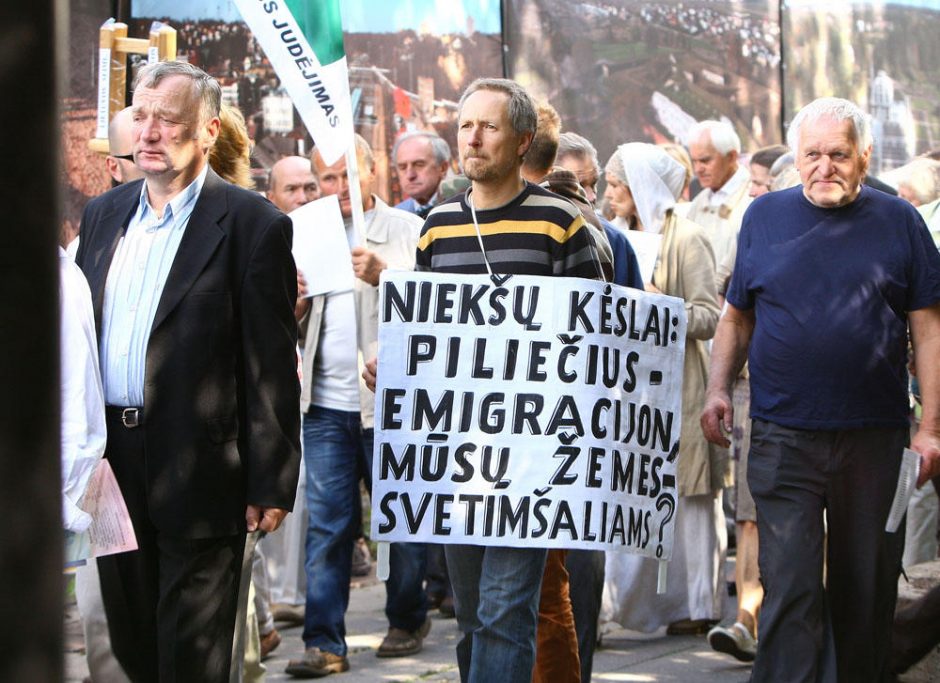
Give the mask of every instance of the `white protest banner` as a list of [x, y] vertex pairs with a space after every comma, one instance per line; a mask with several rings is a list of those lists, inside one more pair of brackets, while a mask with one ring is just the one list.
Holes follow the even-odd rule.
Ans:
[[583, 279], [512, 276], [498, 286], [489, 277], [385, 271], [380, 284], [379, 355], [373, 474], [372, 538], [381, 541], [424, 541], [486, 545], [624, 550], [666, 560], [671, 557], [676, 494], [676, 476], [686, 322], [683, 300]]
[[297, 268], [303, 272], [308, 283], [308, 297], [334, 291], [344, 291], [353, 288], [354, 278], [350, 250], [343, 219], [336, 194], [305, 204], [289, 214], [294, 228], [292, 250]]
[[326, 163], [330, 166], [341, 157], [353, 141], [353, 121], [346, 60], [343, 46], [341, 12], [338, 0], [285, 0], [281, 2], [254, 0], [233, 0], [289, 95]]
[[636, 230], [630, 230], [626, 234], [637, 258], [643, 283], [651, 283], [662, 242], [662, 234], [645, 232]]

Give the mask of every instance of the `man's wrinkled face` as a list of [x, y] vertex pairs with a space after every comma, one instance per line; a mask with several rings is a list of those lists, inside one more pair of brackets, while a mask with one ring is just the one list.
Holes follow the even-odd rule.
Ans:
[[[317, 169], [317, 176], [319, 180], [321, 196], [337, 195], [343, 217], [348, 218], [352, 216], [352, 207], [350, 198], [347, 168], [345, 155], [331, 166], [326, 166], [318, 152], [314, 155], [314, 163]], [[370, 209], [372, 204], [371, 191], [375, 177], [375, 166], [367, 167], [362, 156], [358, 154], [357, 159], [360, 188], [364, 210]]]
[[822, 117], [813, 121], [804, 121], [800, 127], [798, 148], [795, 161], [803, 187], [803, 193], [812, 204], [824, 208], [836, 208], [852, 202], [859, 194], [863, 178], [867, 172], [871, 148], [859, 151], [852, 122], [848, 120], [838, 121], [830, 117]]
[[588, 156], [574, 153], [569, 153], [555, 162], [562, 167], [576, 175], [580, 184], [584, 190], [588, 200], [592, 205], [596, 202], [597, 194], [596, 188], [598, 180], [598, 171], [591, 159]]
[[693, 170], [701, 185], [714, 191], [718, 191], [733, 176], [737, 169], [737, 153], [732, 151], [727, 154], [720, 154], [712, 144], [710, 135], [706, 132], [688, 146], [693, 165]]
[[133, 130], [133, 150], [135, 163], [146, 176], [175, 175], [200, 170], [207, 157], [208, 150], [214, 142], [220, 126], [218, 116], [203, 122], [200, 103], [196, 99], [191, 80], [183, 75], [173, 75], [163, 79], [153, 88], [139, 86], [134, 93], [132, 108]]
[[285, 213], [289, 213], [294, 210], [319, 197], [319, 187], [311, 169], [310, 161], [300, 158], [293, 158], [280, 161], [272, 171], [272, 178], [271, 187], [268, 192], [268, 197], [275, 206]]
[[414, 199], [421, 204], [427, 204], [434, 196], [447, 171], [447, 162], [436, 163], [433, 148], [431, 141], [424, 137], [414, 137], [401, 142], [397, 148], [395, 163], [402, 190], [404, 194]]
[[462, 171], [471, 181], [489, 183], [503, 181], [518, 173], [521, 166], [521, 157], [531, 142], [531, 134], [518, 135], [512, 127], [509, 117], [509, 95], [500, 91], [488, 90], [477, 90], [467, 97], [460, 112], [458, 126], [458, 149]]

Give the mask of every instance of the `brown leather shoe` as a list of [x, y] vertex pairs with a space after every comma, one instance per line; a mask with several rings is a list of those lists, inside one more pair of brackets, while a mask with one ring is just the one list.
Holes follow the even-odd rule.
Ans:
[[290, 660], [285, 670], [287, 674], [299, 678], [310, 678], [323, 677], [333, 673], [341, 673], [349, 670], [349, 663], [347, 657], [320, 650], [316, 647], [309, 647], [305, 649], [303, 657], [299, 660]]
[[425, 622], [416, 631], [410, 632], [398, 628], [390, 627], [376, 653], [377, 657], [397, 657], [413, 655], [421, 651], [424, 639], [432, 627], [430, 618], [426, 617]]
[[276, 648], [280, 645], [282, 641], [281, 637], [276, 629], [272, 629], [269, 633], [261, 636], [260, 639], [260, 657], [261, 661], [265, 661]]

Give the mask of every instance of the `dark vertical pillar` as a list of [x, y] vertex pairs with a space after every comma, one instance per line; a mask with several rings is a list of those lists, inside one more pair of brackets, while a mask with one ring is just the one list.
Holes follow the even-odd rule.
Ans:
[[0, 521], [0, 622], [8, 636], [0, 662], [0, 681], [27, 682], [62, 680], [62, 544], [61, 535], [58, 394], [57, 234], [59, 221], [57, 182], [58, 141], [57, 110], [57, 55], [63, 54], [56, 32], [57, 25], [66, 25], [68, 4], [62, 0], [0, 3], [0, 94], [0, 130], [3, 136], [3, 162], [0, 166], [0, 203], [4, 213], [0, 229]]

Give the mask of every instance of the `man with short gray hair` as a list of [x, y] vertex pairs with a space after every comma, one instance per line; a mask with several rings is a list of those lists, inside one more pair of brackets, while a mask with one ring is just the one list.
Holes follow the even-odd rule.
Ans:
[[102, 589], [114, 652], [132, 681], [229, 681], [237, 610], [246, 598], [240, 587], [247, 532], [276, 530], [293, 504], [300, 459], [296, 335], [293, 312], [297, 280], [291, 250], [291, 221], [258, 195], [225, 182], [210, 169], [207, 157], [219, 133], [221, 89], [217, 81], [195, 66], [178, 62], [159, 62], [140, 69], [132, 103], [134, 161], [145, 179], [124, 184], [89, 202], [82, 219], [82, 238], [76, 260], [90, 282], [98, 330], [108, 439], [105, 453], [123, 494], [139, 545], [136, 551], [98, 558]]
[[[355, 139], [364, 226], [357, 245], [352, 222], [353, 207], [346, 157], [327, 165], [316, 146], [311, 153], [312, 169], [324, 196], [336, 195], [344, 221], [355, 280], [348, 288], [302, 298], [296, 310], [303, 352], [301, 394], [307, 508], [310, 520], [306, 538], [307, 591], [303, 637], [305, 648], [302, 658], [290, 660], [285, 672], [297, 677], [318, 677], [349, 670], [345, 615], [348, 606], [353, 545], [361, 530], [360, 478], [371, 493], [374, 432], [374, 397], [359, 383], [360, 362], [374, 356], [378, 335], [379, 276], [385, 268], [412, 270], [420, 223], [418, 217], [391, 207], [372, 192], [377, 171], [372, 151], [366, 140], [357, 134]], [[430, 627], [423, 581], [426, 562], [425, 544], [395, 543], [390, 545], [390, 575], [386, 585], [386, 614], [390, 626], [376, 653], [380, 657], [408, 657], [420, 651]], [[305, 278], [300, 275], [301, 296], [305, 295]]]
[[392, 155], [403, 193], [408, 196], [394, 208], [410, 212], [424, 219], [433, 207], [441, 198], [439, 192], [440, 186], [448, 171], [451, 157], [451, 152], [448, 143], [433, 131], [411, 131], [400, 136], [394, 144]]
[[919, 486], [940, 472], [940, 257], [921, 218], [908, 203], [862, 185], [872, 148], [868, 116], [847, 100], [823, 98], [808, 104], [795, 118], [787, 134], [803, 185], [759, 196], [745, 214], [726, 308], [715, 337], [702, 426], [708, 440], [726, 447], [732, 422], [731, 385], [745, 361], [749, 362], [752, 428], [747, 476], [757, 512], [761, 579], [766, 591], [758, 625], [760, 633], [752, 681], [885, 681], [905, 531], [885, 532], [909, 431], [907, 352], [909, 329], [923, 398], [923, 419], [910, 447], [920, 455]]
[[[465, 274], [567, 276], [597, 278], [601, 271], [597, 254], [580, 211], [569, 201], [523, 179], [522, 165], [537, 129], [537, 111], [531, 96], [520, 85], [505, 79], [477, 79], [465, 90], [458, 107], [458, 151], [463, 171], [473, 184], [469, 190], [434, 207], [426, 220], [416, 254], [416, 270]], [[456, 648], [462, 682], [530, 683], [532, 679], [539, 594], [547, 553], [546, 549], [450, 544], [445, 551], [456, 603], [456, 615], [462, 636]]]

